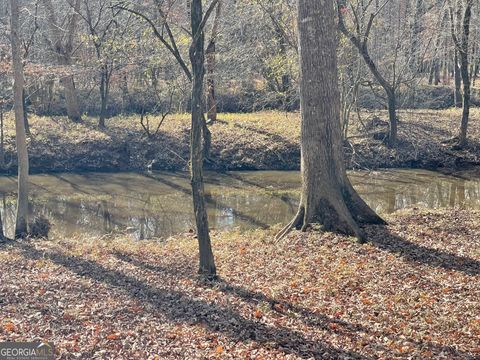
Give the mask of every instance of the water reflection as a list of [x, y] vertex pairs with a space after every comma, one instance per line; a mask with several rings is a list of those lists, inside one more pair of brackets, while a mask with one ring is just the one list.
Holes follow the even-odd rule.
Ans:
[[[30, 212], [35, 215], [43, 215], [52, 220], [55, 236], [67, 236], [77, 233], [86, 233], [97, 236], [112, 232], [129, 234], [136, 239], [151, 239], [188, 231], [194, 228], [189, 181], [185, 173], [136, 174], [132, 173], [108, 174], [76, 174], [37, 175], [31, 177], [31, 193]], [[297, 208], [300, 177], [297, 172], [266, 172], [241, 172], [222, 174], [208, 174], [206, 178], [206, 190], [210, 224], [212, 228], [221, 229], [263, 227], [289, 221]], [[413, 170], [390, 170], [374, 172], [351, 172], [350, 178], [367, 203], [379, 213], [390, 213], [402, 208], [415, 207], [438, 208], [455, 207], [480, 209], [480, 179], [467, 179], [443, 175], [433, 172]], [[12, 236], [15, 211], [15, 178], [3, 177], [0, 181], [0, 193], [2, 197], [1, 214], [8, 235]]]

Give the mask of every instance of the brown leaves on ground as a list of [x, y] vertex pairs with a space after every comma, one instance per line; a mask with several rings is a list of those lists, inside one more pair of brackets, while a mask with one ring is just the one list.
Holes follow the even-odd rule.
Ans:
[[61, 359], [182, 359], [186, 358], [285, 359], [307, 358], [332, 359], [476, 359], [480, 354], [480, 213], [457, 210], [450, 212], [408, 212], [391, 219], [389, 227], [368, 227], [371, 244], [360, 245], [349, 238], [332, 234], [293, 233], [280, 244], [272, 244], [272, 231], [214, 234], [214, 247], [221, 280], [215, 283], [203, 282], [196, 277], [196, 244], [193, 238], [172, 239], [164, 243], [136, 242], [120, 239], [103, 242], [86, 239], [82, 242], [21, 242], [0, 248], [0, 341], [46, 340], [55, 342]]

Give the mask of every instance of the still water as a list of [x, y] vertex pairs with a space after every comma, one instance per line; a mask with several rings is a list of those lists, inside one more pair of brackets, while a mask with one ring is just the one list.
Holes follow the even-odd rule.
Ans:
[[[127, 173], [85, 173], [81, 174], [56, 174], [31, 176], [31, 214], [45, 216], [52, 221], [54, 237], [75, 235], [80, 233], [98, 236], [108, 233], [126, 233], [136, 239], [160, 238], [194, 229], [188, 174], [181, 173], [155, 173], [149, 174]], [[256, 172], [208, 173], [205, 178], [210, 227], [220, 229], [268, 227], [273, 224], [288, 222], [296, 210], [299, 195], [300, 177], [299, 172], [273, 171]], [[473, 174], [462, 176], [449, 176], [422, 170], [385, 170], [372, 172], [350, 172], [349, 176], [355, 187], [371, 207], [381, 214], [391, 213], [402, 208], [416, 207], [435, 208], [458, 207], [480, 209], [480, 176]], [[0, 177], [0, 210], [8, 236], [12, 234], [15, 208], [16, 177]]]

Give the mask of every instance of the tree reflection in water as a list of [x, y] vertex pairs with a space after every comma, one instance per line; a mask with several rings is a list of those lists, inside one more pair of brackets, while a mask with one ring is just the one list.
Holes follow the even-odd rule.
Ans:
[[[186, 232], [194, 228], [191, 201], [187, 177], [180, 173], [160, 173], [148, 175], [126, 173], [114, 174], [73, 174], [32, 176], [31, 206], [30, 211], [33, 215], [43, 215], [51, 219], [54, 226], [53, 236], [66, 236], [78, 233], [87, 233], [97, 237], [109, 233], [124, 233], [138, 240], [167, 237], [173, 234]], [[208, 174], [206, 188], [209, 212], [209, 220], [213, 228], [220, 230], [236, 228], [247, 229], [287, 222], [293, 215], [297, 205], [300, 182], [299, 174], [294, 172], [264, 171], [260, 172], [239, 172], [227, 174]], [[432, 208], [455, 207], [480, 209], [480, 179], [466, 179], [420, 170], [389, 170], [374, 172], [351, 172], [350, 176], [354, 185], [370, 206], [379, 213], [391, 213], [403, 208], [419, 207]], [[0, 191], [2, 195], [1, 218], [7, 235], [12, 235], [15, 210], [15, 181], [4, 176], [0, 181]]]

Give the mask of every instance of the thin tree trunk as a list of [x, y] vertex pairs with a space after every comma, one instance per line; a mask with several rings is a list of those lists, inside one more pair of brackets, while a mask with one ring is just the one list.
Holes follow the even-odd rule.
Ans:
[[467, 139], [467, 134], [469, 118], [470, 108], [471, 89], [470, 78], [468, 68], [468, 54], [465, 54], [465, 56], [462, 55], [462, 61], [461, 70], [463, 86], [463, 107], [461, 123], [459, 138], [459, 146], [462, 147], [466, 145]]
[[105, 122], [107, 103], [107, 93], [106, 78], [107, 76], [103, 67], [102, 68], [100, 86], [101, 108], [100, 111], [98, 127], [101, 128], [105, 128]]
[[398, 121], [396, 111], [396, 97], [394, 89], [392, 92], [388, 92], [387, 95], [388, 104], [389, 122], [389, 133], [388, 142], [390, 146], [395, 146], [395, 144], [397, 137], [397, 130], [398, 126], [397, 123]]
[[4, 137], [4, 117], [3, 108], [0, 103], [0, 168], [4, 170], [5, 164], [5, 156]]
[[214, 78], [215, 68], [215, 45], [216, 42], [213, 38], [209, 43], [206, 50], [207, 67], [207, 118], [212, 122], [217, 121], [217, 105], [215, 93], [215, 82]]
[[23, 98], [24, 81], [23, 74], [23, 66], [20, 52], [21, 46], [19, 32], [19, 6], [17, 0], [10, 0], [11, 8], [11, 35], [12, 57], [12, 64], [14, 75], [14, 99], [15, 117], [16, 143], [18, 162], [18, 193], [16, 215], [15, 234], [15, 238], [24, 237], [28, 234], [28, 176], [29, 168], [24, 119]]
[[221, 13], [222, 1], [220, 0], [217, 4], [216, 13], [212, 29], [211, 38], [207, 47], [206, 51], [207, 87], [207, 119], [213, 122], [217, 120], [217, 103], [215, 89], [215, 83], [216, 61], [216, 41]]
[[[2, 105], [0, 102], [0, 168], [3, 169], [5, 164], [4, 153], [4, 131], [3, 124], [4, 126], [3, 109]], [[3, 223], [1, 213], [0, 214], [0, 240], [4, 240], [5, 238], [5, 234], [3, 228]], [[5, 213], [4, 211], [4, 215], [5, 217]]]
[[468, 0], [465, 9], [462, 28], [463, 30], [461, 45], [459, 52], [460, 58], [460, 68], [463, 85], [463, 109], [460, 129], [458, 146], [463, 147], [466, 145], [467, 139], [467, 134], [470, 108], [471, 86], [471, 82], [469, 72], [469, 65], [468, 56], [469, 46], [470, 24], [472, 12], [473, 0]]
[[193, 41], [190, 50], [190, 59], [192, 66], [192, 105], [191, 124], [190, 167], [193, 202], [199, 248], [199, 273], [213, 279], [216, 275], [216, 270], [209, 232], [208, 220], [205, 201], [203, 175], [204, 151], [202, 137], [204, 125], [203, 108], [203, 94], [204, 68], [205, 57], [204, 50], [204, 36], [203, 29], [199, 29], [203, 18], [202, 0], [192, 0], [191, 7], [191, 21], [192, 37]]
[[28, 115], [27, 101], [27, 97], [25, 89], [23, 89], [22, 94], [22, 98], [24, 113], [24, 123], [25, 131], [27, 135], [30, 135], [30, 131]]
[[339, 23], [338, 24], [339, 29], [351, 42], [357, 49], [363, 58], [367, 66], [374, 77], [386, 93], [388, 100], [389, 120], [394, 122], [390, 124], [390, 131], [387, 145], [391, 147], [395, 147], [397, 140], [397, 127], [396, 104], [396, 99], [391, 99], [396, 97], [396, 93], [394, 85], [391, 84], [383, 77], [369, 53], [367, 43], [374, 17], [371, 18], [367, 27], [363, 42], [354, 34], [347, 29], [343, 17], [342, 10], [346, 5], [341, 3], [344, 0], [337, 0], [337, 6]]
[[458, 59], [458, 50], [455, 49], [454, 52], [454, 83], [455, 81], [454, 98], [455, 106], [459, 108], [462, 107], [462, 101], [461, 87], [462, 81], [461, 72]]
[[338, 87], [338, 75], [336, 51], [337, 40], [335, 30], [333, 1], [320, 2], [316, 0], [298, 0], [298, 22], [300, 65], [301, 76], [300, 83], [301, 115], [302, 193], [298, 212], [292, 221], [276, 236], [279, 240], [292, 228], [306, 229], [310, 224], [320, 224], [324, 230], [340, 232], [356, 236], [361, 242], [366, 239], [358, 223], [375, 223], [380, 224], [384, 222], [359, 196], [353, 188], [347, 176], [343, 161], [340, 119], [340, 95]]

